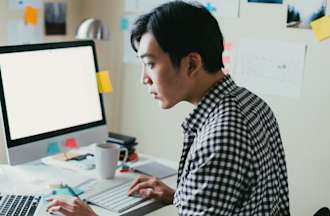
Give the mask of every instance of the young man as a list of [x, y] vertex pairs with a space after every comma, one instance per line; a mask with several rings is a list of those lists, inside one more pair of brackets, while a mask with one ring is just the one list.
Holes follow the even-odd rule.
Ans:
[[[179, 166], [177, 185], [176, 190], [169, 187], [156, 178], [143, 176], [136, 179], [130, 189], [128, 194], [137, 193], [145, 197], [158, 199], [166, 203], [175, 205], [180, 215], [258, 215], [262, 216], [289, 215], [289, 203], [287, 173], [283, 147], [276, 119], [268, 105], [261, 99], [246, 89], [236, 85], [229, 75], [225, 76], [222, 71], [223, 65], [221, 58], [223, 50], [223, 38], [217, 22], [213, 16], [202, 6], [190, 4], [180, 1], [175, 1], [160, 6], [149, 13], [139, 17], [131, 34], [132, 45], [142, 62], [142, 81], [148, 88], [150, 93], [159, 103], [162, 108], [167, 109], [182, 101], [187, 101], [194, 105], [194, 109], [182, 125], [184, 133], [184, 145]], [[68, 204], [69, 200], [60, 200], [53, 203], [50, 207], [65, 213], [70, 211], [70, 215], [76, 211], [91, 213], [90, 209], [79, 200], [72, 201]], [[77, 210], [72, 210], [75, 204]]]

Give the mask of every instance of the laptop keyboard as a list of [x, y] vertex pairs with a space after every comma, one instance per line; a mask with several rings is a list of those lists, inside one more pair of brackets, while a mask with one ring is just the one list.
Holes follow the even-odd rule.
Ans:
[[144, 198], [138, 197], [128, 196], [128, 190], [131, 184], [131, 182], [129, 182], [122, 185], [109, 189], [108, 189], [93, 196], [88, 198], [87, 201], [91, 203], [99, 206], [111, 211], [120, 213], [126, 210], [139, 204], [145, 200]]
[[4, 195], [0, 200], [0, 216], [18, 216], [16, 215], [23, 216], [33, 216], [41, 200], [41, 196], [37, 196], [19, 195]]

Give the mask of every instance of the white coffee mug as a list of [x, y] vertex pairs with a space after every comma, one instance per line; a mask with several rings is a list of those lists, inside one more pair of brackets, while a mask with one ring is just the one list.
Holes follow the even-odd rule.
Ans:
[[95, 149], [95, 158], [96, 170], [99, 177], [103, 179], [110, 179], [114, 178], [117, 165], [119, 159], [120, 151], [125, 151], [125, 156], [123, 161], [127, 161], [128, 153], [127, 149], [121, 146], [116, 144], [106, 143], [99, 143], [101, 144], [96, 144]]

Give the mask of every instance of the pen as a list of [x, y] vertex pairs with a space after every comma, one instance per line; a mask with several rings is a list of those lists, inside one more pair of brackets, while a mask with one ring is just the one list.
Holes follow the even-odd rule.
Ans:
[[[76, 193], [75, 192], [72, 188], [71, 186], [70, 188], [70, 186], [66, 184], [65, 186], [73, 196], [79, 198], [80, 199], [79, 195]], [[87, 204], [92, 204], [92, 203], [85, 199], [83, 199], [81, 200]]]
[[66, 187], [72, 195], [78, 198], [80, 198], [78, 194], [76, 194], [74, 190], [68, 185], [67, 184], [65, 185]]

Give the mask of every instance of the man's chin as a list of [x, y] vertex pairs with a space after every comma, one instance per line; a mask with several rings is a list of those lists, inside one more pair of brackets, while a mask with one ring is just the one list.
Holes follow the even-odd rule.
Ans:
[[165, 109], [169, 109], [173, 107], [174, 106], [176, 105], [174, 104], [168, 103], [160, 101], [159, 100], [159, 105], [161, 108], [167, 110]]

